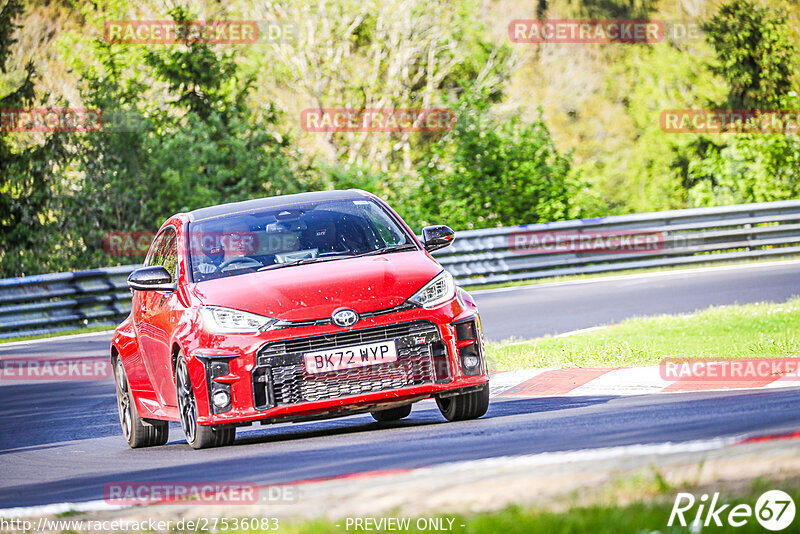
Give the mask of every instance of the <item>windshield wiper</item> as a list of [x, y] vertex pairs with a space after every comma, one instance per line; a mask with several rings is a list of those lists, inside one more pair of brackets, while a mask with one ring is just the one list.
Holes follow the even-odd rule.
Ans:
[[388, 253], [404, 251], [417, 250], [417, 248], [414, 244], [405, 244], [395, 245], [379, 249], [378, 249], [355, 255], [357, 257], [385, 254]]
[[304, 258], [297, 260], [289, 262], [279, 263], [267, 265], [258, 269], [258, 271], [262, 271], [274, 269], [291, 266], [326, 261], [326, 258], [318, 257], [311, 258]]
[[384, 254], [393, 252], [417, 250], [416, 246], [412, 244], [402, 244], [400, 245], [395, 245], [358, 254], [340, 253], [334, 256], [315, 257], [311, 258], [305, 258], [289, 262], [267, 265], [258, 269], [258, 271], [263, 271], [285, 267], [340, 259], [348, 258]]

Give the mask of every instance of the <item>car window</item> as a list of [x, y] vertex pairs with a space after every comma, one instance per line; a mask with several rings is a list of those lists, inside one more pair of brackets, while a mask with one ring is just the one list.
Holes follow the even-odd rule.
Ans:
[[165, 231], [165, 236], [162, 249], [161, 263], [172, 276], [175, 281], [177, 277], [178, 256], [177, 253], [177, 236], [176, 231], [172, 228], [167, 228]]
[[282, 267], [297, 263], [345, 258], [405, 244], [413, 246], [414, 240], [380, 204], [370, 199], [330, 200], [293, 204], [287, 207], [236, 213], [189, 223], [189, 257], [194, 282], [251, 272], [272, 266]]
[[[387, 246], [392, 246], [402, 244], [406, 242], [405, 237], [402, 232], [385, 211], [372, 202], [365, 201], [366, 203], [364, 206], [366, 215], [376, 228], [381, 239]], [[362, 201], [356, 201], [357, 203]]]
[[177, 275], [178, 258], [177, 253], [177, 236], [174, 228], [169, 227], [157, 235], [151, 247], [150, 252], [145, 262], [145, 266], [151, 266], [160, 265], [166, 268], [168, 272], [172, 275], [174, 280]]
[[164, 238], [164, 233], [162, 232], [155, 237], [151, 245], [147, 256], [143, 265], [148, 266], [161, 265], [161, 256], [160, 249], [162, 245]]

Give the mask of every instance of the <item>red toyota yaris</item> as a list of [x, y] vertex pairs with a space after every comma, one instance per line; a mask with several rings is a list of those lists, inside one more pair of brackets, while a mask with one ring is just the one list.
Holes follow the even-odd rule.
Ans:
[[134, 271], [127, 280], [133, 294], [131, 313], [116, 330], [111, 348], [121, 426], [130, 447], [161, 445], [168, 440], [168, 421], [179, 420], [188, 442], [194, 449], [233, 443], [237, 426], [330, 418], [369, 411], [377, 421], [394, 421], [409, 415], [412, 403], [433, 396], [445, 418], [451, 421], [481, 417], [488, 410], [489, 392], [480, 319], [474, 301], [428, 253], [451, 244], [455, 233], [446, 226], [425, 227], [422, 244], [396, 213], [373, 194], [354, 190], [306, 193], [226, 204], [178, 214], [166, 221], [151, 244], [144, 266]]

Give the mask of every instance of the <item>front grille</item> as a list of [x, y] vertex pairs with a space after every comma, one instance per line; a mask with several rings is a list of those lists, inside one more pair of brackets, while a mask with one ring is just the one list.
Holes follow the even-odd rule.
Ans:
[[[332, 324], [332, 320], [329, 316], [325, 318], [294, 321], [279, 321], [271, 326], [272, 328], [281, 329], [316, 326], [322, 326]], [[413, 309], [419, 306], [409, 303], [404, 303], [400, 305], [373, 311], [359, 313], [360, 319], [366, 319]]]
[[[316, 401], [432, 383], [434, 379], [431, 345], [439, 341], [438, 329], [429, 321], [412, 322], [269, 343], [258, 352], [258, 365], [253, 373], [255, 400], [256, 408], [263, 409], [270, 407]], [[316, 374], [307, 373], [303, 364], [303, 353], [382, 341], [395, 339], [398, 358], [397, 362]]]

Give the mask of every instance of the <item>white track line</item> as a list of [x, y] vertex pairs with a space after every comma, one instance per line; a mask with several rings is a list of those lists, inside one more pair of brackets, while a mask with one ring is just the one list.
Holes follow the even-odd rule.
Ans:
[[507, 456], [478, 460], [455, 462], [417, 469], [410, 471], [442, 475], [448, 473], [463, 471], [475, 472], [492, 468], [500, 468], [507, 467], [518, 472], [526, 468], [568, 464], [581, 461], [605, 461], [617, 458], [625, 458], [636, 456], [661, 455], [707, 451], [719, 449], [738, 443], [744, 436], [717, 438], [674, 443], [670, 442], [651, 444], [640, 444], [592, 449], [580, 449], [568, 451], [552, 452], [527, 455]]

